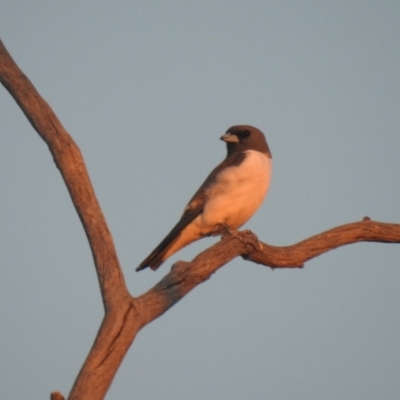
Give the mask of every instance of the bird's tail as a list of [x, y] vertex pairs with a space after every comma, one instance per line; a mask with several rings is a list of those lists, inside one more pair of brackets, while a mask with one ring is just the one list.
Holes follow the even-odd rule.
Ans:
[[160, 244], [146, 259], [142, 261], [138, 267], [137, 266], [136, 271], [140, 271], [148, 267], [149, 267], [153, 270], [155, 270], [159, 268], [164, 261], [168, 258], [166, 254], [169, 248], [168, 247], [162, 248], [161, 247], [162, 242]]
[[180, 224], [178, 223], [173, 229], [165, 238], [137, 268], [136, 271], [139, 271], [149, 267], [153, 270], [155, 270], [161, 266], [161, 264], [171, 256], [187, 245], [200, 238], [200, 235], [193, 235], [191, 229], [184, 229], [188, 227], [185, 227], [182, 229]]
[[203, 208], [199, 208], [192, 210], [185, 212], [180, 220], [163, 240], [141, 264], [136, 269], [137, 272], [149, 267], [154, 271], [169, 257], [187, 245], [200, 238], [199, 233], [194, 229], [189, 227], [191, 223], [201, 212]]

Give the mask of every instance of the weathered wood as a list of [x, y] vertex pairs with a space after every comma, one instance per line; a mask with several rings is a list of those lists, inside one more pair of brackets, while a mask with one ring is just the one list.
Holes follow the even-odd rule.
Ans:
[[[111, 235], [90, 181], [80, 150], [47, 103], [41, 97], [29, 80], [18, 67], [0, 40], [0, 80], [18, 104], [34, 128], [46, 143], [63, 178], [87, 236], [93, 256], [104, 306], [105, 314], [94, 343], [77, 377], [68, 399], [79, 400], [87, 399], [96, 400], [103, 399], [125, 355], [139, 330], [144, 326], [160, 316], [198, 285], [210, 278], [213, 273], [237, 256], [241, 256], [247, 260], [273, 268], [301, 268], [306, 261], [337, 247], [363, 241], [394, 243], [400, 243], [400, 225], [375, 222], [368, 219], [334, 228], [293, 245], [284, 247], [277, 247], [259, 242], [256, 236], [249, 231], [235, 232], [226, 235], [222, 240], [196, 256], [192, 262], [179, 262], [174, 265], [169, 273], [149, 291], [136, 298], [130, 295], [127, 289]], [[64, 400], [63, 396], [57, 391], [51, 394], [51, 400]]]

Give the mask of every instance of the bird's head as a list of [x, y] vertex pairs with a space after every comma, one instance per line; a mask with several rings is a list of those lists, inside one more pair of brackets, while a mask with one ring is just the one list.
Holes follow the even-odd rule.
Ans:
[[261, 152], [267, 155], [272, 158], [269, 148], [264, 135], [260, 130], [252, 126], [248, 125], [237, 125], [229, 128], [224, 135], [219, 138], [227, 143], [228, 158], [229, 157], [234, 154], [248, 150], [253, 150]]

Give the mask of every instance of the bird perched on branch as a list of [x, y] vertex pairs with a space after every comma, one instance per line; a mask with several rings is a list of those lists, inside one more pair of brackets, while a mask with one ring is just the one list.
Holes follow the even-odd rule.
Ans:
[[236, 230], [251, 218], [260, 206], [268, 190], [270, 183], [272, 163], [272, 157], [264, 135], [259, 129], [248, 125], [241, 125], [230, 127], [220, 139], [227, 143], [227, 156], [209, 175], [191, 199], [185, 209], [181, 218], [171, 231], [144, 261], [135, 269], [139, 271], [148, 267], [155, 270], [169, 257], [187, 245], [203, 237], [221, 234], [225, 230]]

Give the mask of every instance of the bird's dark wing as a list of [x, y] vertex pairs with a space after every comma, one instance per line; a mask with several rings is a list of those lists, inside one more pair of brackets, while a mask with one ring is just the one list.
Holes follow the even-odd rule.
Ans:
[[184, 213], [179, 221], [162, 241], [142, 263], [136, 268], [136, 271], [139, 271], [149, 267], [154, 270], [158, 268], [164, 260], [163, 258], [164, 254], [168, 249], [171, 244], [178, 238], [184, 228], [192, 222], [197, 216], [201, 214], [204, 206], [204, 201], [202, 204], [198, 201], [196, 206], [190, 209], [186, 209]]
[[155, 270], [163, 263], [165, 254], [169, 248], [179, 236], [184, 228], [188, 226], [194, 219], [202, 213], [208, 198], [208, 188], [216, 182], [218, 174], [224, 169], [232, 166], [239, 165], [245, 157], [245, 153], [238, 153], [226, 159], [213, 170], [208, 176], [204, 182], [196, 192], [189, 202], [185, 209], [181, 218], [168, 234], [162, 241], [142, 263], [138, 266], [136, 270], [139, 271], [149, 267]]
[[204, 206], [206, 198], [207, 189], [213, 184], [217, 181], [217, 178], [221, 171], [227, 168], [240, 165], [246, 157], [246, 153], [238, 153], [224, 159], [207, 177], [203, 183], [196, 192], [191, 199], [185, 209], [183, 215], [184, 216], [187, 211], [197, 208], [198, 204]]

